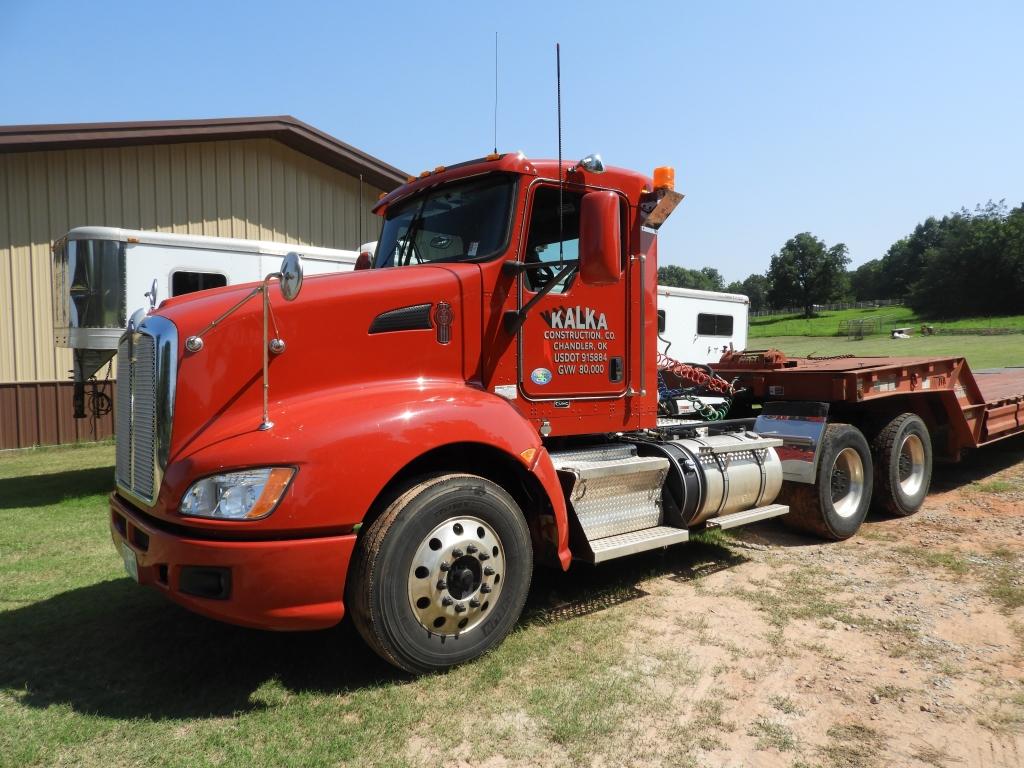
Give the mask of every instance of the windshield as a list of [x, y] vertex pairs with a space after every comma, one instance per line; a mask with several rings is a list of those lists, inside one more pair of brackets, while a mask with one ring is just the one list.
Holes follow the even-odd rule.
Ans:
[[514, 193], [515, 176], [507, 174], [490, 174], [486, 176], [454, 182], [427, 191], [395, 206], [387, 211], [374, 261], [375, 268], [423, 263], [480, 260], [494, 255], [504, 249], [507, 241]]

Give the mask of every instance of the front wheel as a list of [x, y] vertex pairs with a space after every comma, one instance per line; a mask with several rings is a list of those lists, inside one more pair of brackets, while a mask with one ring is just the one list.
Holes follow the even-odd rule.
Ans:
[[408, 672], [421, 673], [444, 669], [476, 658], [500, 643], [520, 618], [532, 575], [532, 546], [526, 521], [516, 502], [499, 486], [485, 478], [466, 474], [445, 474], [421, 479], [400, 495], [364, 533], [348, 580], [347, 599], [354, 623], [367, 644], [384, 659]]
[[873, 482], [872, 459], [870, 449], [864, 435], [852, 425], [836, 423], [827, 427], [821, 441], [815, 485], [786, 482], [779, 500], [790, 505], [790, 512], [781, 519], [789, 526], [831, 540], [843, 540], [855, 534], [866, 517], [870, 503]]

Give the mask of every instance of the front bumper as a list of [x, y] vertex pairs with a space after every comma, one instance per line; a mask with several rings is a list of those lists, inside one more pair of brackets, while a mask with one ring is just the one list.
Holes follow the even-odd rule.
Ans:
[[[193, 611], [214, 619], [254, 628], [280, 630], [301, 630], [325, 628], [338, 623], [344, 614], [343, 597], [345, 580], [356, 539], [354, 534], [287, 540], [236, 541], [190, 538], [166, 532], [147, 521], [115, 492], [110, 497], [110, 529], [115, 548], [130, 547], [137, 561], [139, 583], [157, 588], [172, 600]], [[194, 574], [197, 568], [215, 569], [227, 574], [224, 596], [216, 598], [196, 596], [183, 591], [182, 573]]]

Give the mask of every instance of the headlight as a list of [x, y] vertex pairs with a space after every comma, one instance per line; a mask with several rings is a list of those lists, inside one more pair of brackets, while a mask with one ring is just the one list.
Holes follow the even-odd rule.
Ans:
[[179, 510], [182, 515], [217, 519], [250, 520], [263, 518], [270, 514], [278, 504], [295, 472], [294, 468], [280, 467], [266, 467], [232, 472], [210, 476], [194, 482], [182, 498]]

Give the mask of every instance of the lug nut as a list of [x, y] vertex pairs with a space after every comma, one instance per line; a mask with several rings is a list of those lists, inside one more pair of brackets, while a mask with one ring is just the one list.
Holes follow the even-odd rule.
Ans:
[[481, 552], [479, 555], [479, 560], [481, 561], [485, 561], [489, 559], [490, 555], [485, 552]]
[[492, 589], [491, 585], [485, 583], [481, 585], [480, 590], [483, 593], [489, 593], [493, 590]]
[[480, 606], [480, 602], [477, 598], [472, 598], [469, 602], [469, 606], [473, 608], [477, 608]]
[[466, 547], [467, 554], [475, 554], [478, 550], [478, 549], [475, 544], [471, 544]]
[[452, 598], [446, 595], [442, 597], [441, 604], [446, 607], [451, 606], [454, 602]]
[[456, 559], [463, 557], [464, 553], [462, 549], [457, 548], [452, 551], [452, 557]]
[[442, 562], [440, 566], [440, 570], [443, 572], [447, 572], [450, 568], [450, 564], [446, 562]]
[[486, 566], [483, 570], [484, 575], [489, 576], [493, 576], [495, 573], [494, 567]]
[[441, 590], [448, 588], [447, 587], [447, 583], [444, 579], [440, 579], [437, 583], [437, 588]]
[[461, 603], [457, 603], [456, 605], [455, 603], [455, 611], [458, 613], [462, 613], [466, 611], [467, 609], [465, 605]]

